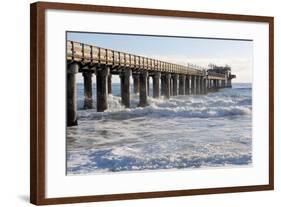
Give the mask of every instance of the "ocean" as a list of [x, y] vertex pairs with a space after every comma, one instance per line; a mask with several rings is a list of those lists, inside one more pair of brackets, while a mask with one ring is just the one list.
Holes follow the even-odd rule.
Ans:
[[[138, 95], [131, 93], [131, 107], [126, 109], [120, 103], [120, 84], [112, 85], [113, 94], [109, 96], [109, 109], [104, 112], [96, 112], [95, 105], [95, 84], [93, 85], [94, 109], [88, 110], [83, 110], [83, 84], [77, 83], [78, 115], [79, 126], [67, 127], [66, 165], [68, 175], [77, 175], [127, 171], [178, 169], [192, 169], [222, 167], [232, 167], [249, 166], [252, 162], [252, 91], [251, 84], [234, 83], [232, 88], [226, 88], [203, 95], [192, 95], [171, 97], [169, 100], [148, 98], [149, 106], [142, 108], [138, 107], [139, 99]], [[152, 87], [149, 92], [152, 96]]]

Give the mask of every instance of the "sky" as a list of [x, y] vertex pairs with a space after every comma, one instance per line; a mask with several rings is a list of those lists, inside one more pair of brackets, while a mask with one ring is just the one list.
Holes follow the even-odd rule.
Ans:
[[[71, 32], [67, 32], [67, 40], [71, 40], [106, 48], [139, 55], [177, 64], [187, 65], [187, 62], [201, 66], [206, 67], [211, 63], [218, 65], [230, 65], [232, 69], [232, 74], [236, 74], [237, 78], [233, 80], [233, 82], [246, 83], [252, 83], [253, 41], [245, 40], [208, 39], [204, 38], [177, 37], [157, 36], [132, 35], [118, 34], [93, 33]], [[119, 76], [113, 77], [113, 82], [119, 82]], [[78, 75], [78, 82], [82, 82], [82, 76]]]

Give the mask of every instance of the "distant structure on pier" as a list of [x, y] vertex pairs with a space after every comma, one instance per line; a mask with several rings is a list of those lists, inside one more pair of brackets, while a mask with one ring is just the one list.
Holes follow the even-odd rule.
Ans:
[[232, 85], [231, 80], [237, 77], [235, 76], [237, 75], [232, 75], [231, 72], [231, 67], [229, 65], [221, 66], [219, 66], [211, 63], [207, 66], [209, 66], [209, 69], [206, 71], [209, 73], [214, 73], [212, 72], [216, 73], [223, 74], [226, 76], [226, 86], [224, 87], [232, 87]]
[[76, 78], [76, 73], [82, 73], [84, 80], [84, 108], [89, 109], [93, 108], [92, 86], [92, 79], [93, 73], [96, 77], [96, 106], [97, 112], [102, 112], [108, 109], [108, 94], [112, 93], [112, 75], [119, 75], [120, 79], [120, 84], [121, 100], [123, 105], [128, 108], [130, 107], [130, 78], [132, 75], [134, 88], [133, 92], [139, 94], [139, 106], [143, 107], [148, 105], [147, 97], [149, 96], [149, 78], [151, 77], [153, 81], [153, 97], [158, 99], [161, 95], [168, 100], [170, 96], [185, 95], [203, 95], [210, 91], [216, 90], [220, 88], [231, 87], [231, 80], [237, 76], [231, 74], [231, 68], [228, 66], [218, 66], [211, 64], [209, 68], [205, 68], [189, 63], [186, 66], [167, 62], [160, 60], [150, 58], [109, 49], [72, 41], [67, 41], [66, 49], [67, 53], [66, 57], [67, 67], [67, 126], [77, 125]]

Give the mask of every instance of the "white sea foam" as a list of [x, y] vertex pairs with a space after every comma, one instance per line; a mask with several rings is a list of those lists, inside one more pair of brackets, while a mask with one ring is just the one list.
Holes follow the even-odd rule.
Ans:
[[[122, 118], [138, 116], [169, 117], [169, 116], [174, 117], [176, 116], [181, 117], [196, 117], [201, 118], [216, 117], [220, 117], [240, 115], [251, 115], [251, 104], [250, 106], [247, 99], [237, 99], [236, 101], [215, 97], [209, 98], [211, 97], [206, 98], [202, 96], [200, 97], [195, 97], [195, 96], [184, 99], [180, 99], [174, 98], [168, 101], [163, 99], [163, 97], [160, 99], [154, 99], [150, 97], [148, 101], [149, 105], [146, 107], [138, 107], [138, 97], [133, 97], [131, 101], [131, 108], [125, 108], [121, 103], [121, 98], [110, 95], [109, 98], [109, 109], [102, 113], [98, 112], [97, 114], [95, 109], [91, 110], [83, 111], [84, 110], [79, 111], [79, 117], [87, 119], [97, 119], [102, 117], [113, 118], [115, 117]], [[248, 104], [244, 104], [246, 100]], [[117, 114], [119, 116], [113, 116]]]
[[147, 170], [157, 169], [188, 168], [232, 166], [249, 165], [252, 161], [251, 120], [252, 111], [251, 88], [247, 87], [228, 89], [223, 89], [218, 92], [200, 96], [181, 96], [173, 97], [169, 100], [148, 98], [149, 105], [145, 107], [138, 107], [138, 95], [131, 94], [131, 108], [125, 108], [121, 103], [121, 99], [118, 95], [116, 86], [114, 94], [108, 97], [109, 107], [105, 112], [96, 112], [95, 108], [90, 110], [82, 110], [82, 94], [78, 92], [80, 110], [78, 111], [79, 125], [67, 128], [67, 164], [68, 174], [87, 174], [114, 171]]

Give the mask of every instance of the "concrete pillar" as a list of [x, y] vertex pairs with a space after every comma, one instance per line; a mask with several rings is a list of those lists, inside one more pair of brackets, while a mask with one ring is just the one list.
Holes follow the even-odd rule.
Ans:
[[185, 95], [185, 91], [186, 85], [185, 87], [186, 83], [186, 75], [180, 75], [179, 78], [179, 95]]
[[161, 89], [161, 96], [164, 96], [164, 81], [166, 80], [162, 80], [165, 78], [163, 73], [162, 75], [161, 73], [161, 87], [160, 85]]
[[148, 93], [147, 92], [148, 86], [147, 88], [148, 72], [146, 71], [142, 71], [139, 76], [140, 89], [139, 96], [139, 106], [144, 107], [148, 105], [147, 98]]
[[190, 94], [190, 76], [188, 75], [186, 75], [186, 79], [185, 88], [185, 94], [188, 95]]
[[196, 94], [196, 76], [191, 76], [191, 94]]
[[127, 108], [131, 107], [130, 106], [130, 82], [131, 70], [129, 69], [123, 69], [123, 70], [120, 75], [121, 85], [121, 100], [123, 105]]
[[173, 96], [177, 96], [178, 94], [178, 84], [179, 76], [180, 75], [176, 74], [172, 76], [173, 82]]
[[214, 88], [218, 88], [218, 80], [214, 80]]
[[205, 94], [205, 85], [204, 81], [205, 83], [205, 78], [204, 77], [200, 77], [200, 81], [201, 79], [200, 84], [200, 92], [201, 94]]
[[78, 73], [79, 65], [76, 63], [74, 63], [67, 66], [67, 126], [74, 126], [78, 124], [77, 119], [77, 100], [76, 89], [76, 73]]
[[196, 86], [196, 94], [200, 94], [201, 93], [200, 89], [201, 81], [201, 77], [199, 76], [197, 77]]
[[153, 97], [155, 98], [159, 98], [160, 96], [160, 78], [161, 74], [162, 73], [158, 72], [154, 74], [153, 79]]
[[171, 84], [170, 82], [171, 76], [171, 74], [162, 74], [161, 79], [161, 87], [163, 88], [163, 92], [164, 98], [169, 99], [170, 97], [170, 92], [171, 92], [170, 88]]
[[97, 112], [101, 112], [105, 111], [108, 107], [108, 102], [107, 98], [108, 94], [108, 82], [109, 68], [97, 68], [96, 73], [96, 92], [97, 108]]
[[108, 94], [112, 94], [112, 76], [110, 73], [108, 76]]
[[133, 89], [134, 87], [134, 92], [135, 94], [139, 93], [139, 86], [140, 88], [139, 83], [139, 74], [133, 74], [133, 87], [134, 85]]
[[150, 94], [150, 78], [148, 73], [147, 82], [147, 96], [151, 95]]
[[82, 73], [84, 81], [84, 109], [92, 109], [93, 107], [92, 90], [92, 72], [87, 72], [89, 71]]
[[205, 77], [203, 80], [203, 94], [206, 94], [207, 92], [207, 80]]
[[170, 82], [170, 96], [173, 96], [173, 80], [170, 76], [169, 84]]

